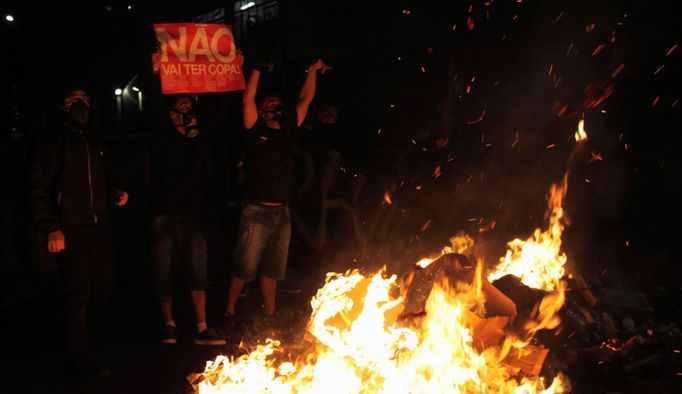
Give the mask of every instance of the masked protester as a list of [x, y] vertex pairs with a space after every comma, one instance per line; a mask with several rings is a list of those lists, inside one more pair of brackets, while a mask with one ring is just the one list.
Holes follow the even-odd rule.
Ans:
[[66, 298], [67, 343], [73, 367], [78, 374], [103, 374], [107, 371], [96, 362], [88, 333], [89, 322], [110, 293], [114, 282], [114, 256], [109, 221], [109, 204], [124, 206], [128, 198], [127, 192], [111, 187], [111, 173], [107, 164], [105, 150], [93, 134], [89, 123], [91, 102], [89, 96], [82, 90], [73, 90], [64, 100], [63, 106], [65, 121], [54, 136], [35, 147], [27, 180], [28, 204], [33, 221], [38, 231], [47, 237], [46, 248], [57, 257], [63, 275]]
[[[207, 262], [207, 247], [200, 220], [202, 212], [213, 190], [213, 154], [210, 140], [202, 128], [201, 117], [196, 111], [194, 99], [186, 94], [173, 97], [170, 108], [164, 117], [164, 121], [154, 126], [161, 129], [156, 132], [151, 151], [150, 191], [151, 227], [151, 249], [155, 278], [155, 291], [159, 301], [164, 322], [161, 341], [172, 345], [177, 342], [178, 330], [173, 316], [172, 299], [172, 282], [173, 272], [171, 261], [175, 260], [183, 265], [186, 285], [190, 292], [197, 325], [194, 341], [196, 345], [222, 345], [227, 342], [211, 328], [207, 327], [206, 308]], [[177, 258], [173, 259], [173, 253], [177, 251]]]
[[261, 64], [252, 71], [243, 94], [243, 122], [247, 132], [242, 166], [245, 181], [243, 194], [244, 198], [235, 254], [235, 261], [230, 282], [225, 317], [225, 326], [233, 326], [237, 300], [245, 283], [258, 278], [264, 303], [264, 313], [266, 320], [272, 320], [276, 310], [276, 298], [277, 282], [285, 277], [291, 233], [289, 205], [294, 196], [294, 155], [298, 130], [306, 116], [310, 104], [314, 96], [318, 71], [325, 72], [329, 67], [321, 60], [317, 60], [309, 68], [297, 102], [292, 110], [287, 110], [282, 99], [275, 95], [266, 95], [257, 107], [255, 99], [261, 72], [272, 68], [272, 64]]

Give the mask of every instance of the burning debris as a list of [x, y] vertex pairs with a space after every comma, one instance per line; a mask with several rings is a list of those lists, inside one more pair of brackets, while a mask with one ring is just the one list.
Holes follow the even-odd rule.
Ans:
[[[235, 360], [222, 356], [208, 363], [204, 373], [191, 376], [197, 392], [317, 392], [332, 387], [342, 392], [448, 392], [454, 389], [461, 392], [563, 392], [569, 389], [567, 381], [562, 375], [557, 375], [549, 386], [538, 376], [546, 351], [533, 349], [526, 340], [504, 329], [515, 316], [515, 304], [485, 280], [463, 255], [445, 254], [425, 268], [415, 267], [416, 272], [399, 284], [395, 275], [388, 277], [382, 272], [368, 278], [356, 270], [341, 274], [329, 274], [325, 285], [312, 300], [313, 311], [308, 329], [315, 342], [295, 361], [280, 361], [276, 355], [282, 351], [281, 342], [269, 339], [254, 351]], [[540, 359], [540, 363], [529, 361], [533, 357]], [[542, 324], [540, 319], [532, 324]]]
[[[553, 186], [550, 201], [550, 229], [545, 232], [538, 231], [526, 242], [518, 240], [509, 243], [512, 250], [486, 278], [482, 274], [482, 264], [473, 265], [464, 254], [472, 250], [473, 240], [464, 233], [452, 238], [451, 245], [443, 249], [439, 255], [418, 261], [402, 281], [383, 272], [368, 277], [355, 270], [342, 274], [330, 273], [324, 286], [311, 301], [312, 313], [307, 330], [310, 337], [308, 348], [294, 361], [283, 361], [276, 355], [284, 350], [278, 340], [268, 339], [249, 354], [233, 359], [222, 356], [208, 362], [204, 372], [189, 377], [196, 391], [202, 393], [225, 392], [317, 392], [333, 386], [344, 392], [448, 392], [454, 390], [460, 392], [567, 392], [571, 387], [563, 374], [557, 373], [549, 386], [540, 374], [549, 350], [531, 342], [539, 331], [556, 329], [560, 323], [559, 312], [565, 300], [564, 264], [567, 258], [560, 250], [562, 202], [566, 192], [567, 175], [561, 186]], [[511, 273], [539, 291], [538, 302], [522, 321], [518, 319], [516, 303], [490, 282]]]

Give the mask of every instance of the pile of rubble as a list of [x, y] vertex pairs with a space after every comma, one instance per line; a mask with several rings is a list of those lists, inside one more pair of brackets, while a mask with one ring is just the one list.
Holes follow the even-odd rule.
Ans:
[[[641, 392], [642, 386], [652, 390], [657, 387], [664, 392], [682, 383], [682, 330], [678, 322], [682, 316], [659, 316], [643, 292], [634, 289], [629, 283], [601, 278], [591, 278], [578, 276], [569, 279], [565, 306], [561, 309], [562, 328], [555, 332], [540, 332], [535, 339], [540, 347], [551, 351], [542, 361], [543, 374], [552, 375], [560, 370], [567, 373], [576, 387], [582, 388], [581, 392]], [[544, 292], [526, 287], [515, 276], [506, 276], [492, 283], [516, 303], [520, 316], [530, 313], [542, 297]], [[670, 303], [679, 303], [679, 299], [668, 298], [665, 302], [670, 309]]]

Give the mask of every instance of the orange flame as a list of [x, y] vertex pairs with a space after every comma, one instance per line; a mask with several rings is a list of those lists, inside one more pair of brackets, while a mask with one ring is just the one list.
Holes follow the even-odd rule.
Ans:
[[473, 247], [474, 243], [473, 239], [470, 236], [463, 232], [461, 232], [456, 235], [450, 238], [450, 246], [446, 246], [437, 254], [433, 256], [419, 260], [416, 264], [419, 268], [424, 268], [428, 267], [431, 263], [439, 258], [445, 254], [454, 253], [464, 254]]
[[388, 191], [385, 191], [384, 197], [384, 201], [389, 205], [393, 204], [392, 203], [391, 197]]
[[575, 139], [577, 142], [585, 140], [588, 138], [586, 133], [584, 130], [584, 121], [585, 120], [581, 119], [578, 125], [578, 129], [575, 134]]
[[[549, 225], [547, 230], [543, 231], [539, 228], [535, 230], [532, 236], [525, 241], [517, 238], [507, 244], [508, 248], [505, 256], [501, 258], [499, 263], [487, 276], [488, 280], [493, 281], [509, 274], [516, 276], [527, 286], [548, 291], [552, 291], [558, 288], [565, 273], [564, 265], [567, 257], [561, 250], [562, 242], [561, 238], [564, 227], [563, 201], [566, 195], [568, 187], [568, 178], [569, 170], [564, 175], [561, 185], [551, 185], [548, 206]], [[580, 119], [578, 126], [578, 130], [575, 134], [575, 139], [579, 144], [588, 138], [584, 128], [584, 120]]]
[[[480, 273], [474, 284], [437, 282], [426, 303], [427, 314], [420, 323], [403, 327], [398, 321], [402, 299], [390, 296], [396, 285], [396, 276], [386, 277], [382, 272], [366, 278], [356, 270], [341, 274], [329, 273], [325, 285], [312, 300], [313, 311], [308, 330], [317, 340], [300, 362], [279, 362], [276, 355], [282, 352], [281, 342], [270, 339], [249, 354], [233, 360], [222, 355], [208, 363], [195, 390], [200, 393], [251, 393], [255, 392], [294, 393], [338, 392], [351, 393], [425, 393], [452, 392], [483, 393], [489, 392], [510, 393], [559, 393], [569, 391], [570, 387], [565, 377], [559, 374], [548, 387], [542, 377], [513, 378], [514, 370], [503, 361], [511, 348], [523, 348], [527, 343], [509, 336], [501, 343], [480, 351], [474, 346], [476, 328], [482, 318], [471, 312], [482, 304]], [[552, 326], [549, 316], [542, 317], [542, 306], [537, 322], [532, 322], [533, 328]]]
[[548, 291], [552, 291], [557, 287], [558, 283], [565, 273], [564, 267], [567, 257], [561, 250], [561, 237], [564, 227], [562, 220], [563, 216], [563, 200], [566, 194], [568, 177], [566, 174], [561, 185], [552, 185], [550, 190], [549, 207], [549, 228], [543, 232], [538, 228], [528, 240], [524, 241], [517, 238], [507, 243], [508, 249], [505, 256], [500, 259], [498, 266], [487, 275], [488, 280], [493, 281], [509, 274], [519, 277], [524, 284], [531, 287]]
[[[278, 360], [284, 352], [280, 342], [271, 338], [250, 353], [235, 359], [222, 356], [208, 362], [203, 373], [193, 376], [197, 393], [312, 393], [323, 392], [364, 393], [429, 393], [446, 392], [487, 393], [563, 393], [571, 390], [565, 375], [559, 374], [548, 387], [543, 377], [531, 376], [516, 378], [514, 368], [504, 362], [513, 350], [520, 355], [527, 351], [531, 339], [540, 330], [557, 328], [561, 322], [558, 313], [565, 301], [564, 265], [567, 257], [561, 250], [561, 236], [564, 228], [562, 207], [568, 185], [568, 171], [559, 185], [552, 185], [548, 205], [549, 227], [544, 231], [538, 228], [527, 241], [516, 239], [509, 241], [507, 253], [486, 278], [491, 281], [507, 274], [516, 275], [525, 285], [549, 291], [524, 326], [522, 339], [504, 332], [493, 341], [475, 339], [488, 329], [501, 330], [505, 327], [482, 317], [485, 306], [480, 262], [472, 284], [459, 283], [451, 284], [443, 280], [435, 284], [426, 302], [426, 315], [420, 320], [408, 323], [397, 320], [404, 307], [398, 290], [395, 275], [386, 277], [382, 271], [368, 278], [355, 269], [344, 274], [329, 273], [325, 284], [311, 301], [312, 313], [307, 332], [315, 339], [303, 355], [295, 362]], [[420, 260], [416, 265], [425, 268], [446, 253], [465, 253], [473, 248], [473, 239], [460, 232], [438, 255]], [[577, 142], [587, 139], [581, 119], [576, 136]], [[390, 197], [387, 192], [384, 199], [390, 204]]]

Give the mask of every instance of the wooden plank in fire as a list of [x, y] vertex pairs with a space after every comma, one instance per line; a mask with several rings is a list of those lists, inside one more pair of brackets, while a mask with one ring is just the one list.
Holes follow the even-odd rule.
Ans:
[[425, 305], [436, 281], [443, 277], [447, 278], [450, 282], [461, 281], [471, 283], [475, 269], [465, 256], [454, 253], [442, 255], [425, 268], [416, 268], [409, 280], [402, 286], [406, 286], [403, 317], [420, 315], [425, 313]]
[[549, 352], [549, 349], [540, 346], [528, 345], [526, 347], [519, 349], [513, 348], [503, 361], [505, 364], [527, 376], [538, 376]]

